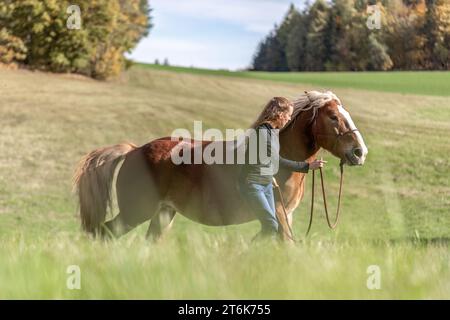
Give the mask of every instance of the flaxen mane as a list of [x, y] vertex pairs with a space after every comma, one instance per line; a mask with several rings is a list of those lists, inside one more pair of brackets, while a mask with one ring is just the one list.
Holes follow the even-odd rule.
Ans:
[[298, 116], [301, 112], [306, 111], [313, 109], [313, 115], [311, 121], [315, 118], [317, 114], [317, 110], [325, 105], [332, 100], [336, 100], [340, 105], [341, 103], [339, 99], [333, 92], [329, 91], [319, 92], [321, 91], [304, 91], [306, 92], [293, 101], [294, 106], [294, 110], [290, 120], [280, 131], [285, 130], [291, 126], [291, 124], [295, 122]]

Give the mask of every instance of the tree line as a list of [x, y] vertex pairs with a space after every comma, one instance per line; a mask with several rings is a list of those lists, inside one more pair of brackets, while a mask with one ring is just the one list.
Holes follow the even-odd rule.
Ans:
[[98, 79], [104, 79], [117, 76], [128, 63], [124, 56], [124, 52], [129, 52], [140, 40], [147, 35], [151, 27], [150, 10], [147, 0], [75, 0], [77, 7], [72, 10], [71, 2], [63, 0], [0, 0], [0, 63], [11, 65], [25, 65], [31, 68], [55, 72], [70, 72], [83, 74]]
[[[379, 1], [359, 0], [317, 0], [300, 11], [291, 5], [281, 24], [275, 27], [260, 43], [253, 58], [251, 69], [263, 71], [325, 71], [406, 70], [450, 70], [450, 0], [383, 0]], [[369, 18], [373, 21], [376, 16], [367, 10], [368, 6], [379, 13], [379, 24], [375, 29], [368, 23]]]

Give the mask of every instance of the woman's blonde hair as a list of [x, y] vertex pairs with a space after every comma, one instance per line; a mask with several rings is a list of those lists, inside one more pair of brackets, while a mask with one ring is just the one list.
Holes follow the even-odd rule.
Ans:
[[251, 128], [255, 128], [262, 124], [275, 120], [283, 114], [289, 111], [291, 106], [293, 108], [293, 103], [287, 99], [283, 97], [274, 97], [268, 102], [259, 116], [255, 122], [251, 126]]

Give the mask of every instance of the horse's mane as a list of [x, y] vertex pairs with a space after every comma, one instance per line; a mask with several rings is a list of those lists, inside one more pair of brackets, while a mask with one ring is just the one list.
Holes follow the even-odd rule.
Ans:
[[318, 109], [326, 105], [329, 101], [336, 100], [340, 105], [341, 103], [339, 99], [333, 92], [329, 91], [319, 92], [321, 91], [304, 91], [306, 92], [293, 101], [294, 106], [294, 110], [290, 120], [280, 131], [280, 132], [285, 130], [291, 126], [293, 122], [294, 123], [301, 112], [307, 111], [313, 109], [313, 115], [310, 120], [311, 122], [316, 117]]

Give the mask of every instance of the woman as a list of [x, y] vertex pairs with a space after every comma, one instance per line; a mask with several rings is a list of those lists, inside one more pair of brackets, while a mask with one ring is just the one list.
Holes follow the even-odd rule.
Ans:
[[[241, 173], [241, 188], [250, 206], [261, 223], [261, 230], [256, 238], [267, 237], [276, 238], [278, 234], [279, 223], [276, 218], [275, 205], [272, 182], [273, 176], [268, 169], [273, 168], [272, 163], [274, 158], [278, 162], [278, 166], [294, 171], [306, 173], [310, 170], [314, 170], [322, 167], [326, 161], [316, 160], [310, 163], [289, 160], [279, 156], [279, 150], [278, 133], [275, 129], [282, 129], [290, 119], [293, 112], [293, 105], [288, 99], [281, 97], [274, 97], [267, 104], [260, 115], [251, 128], [255, 129], [257, 141], [255, 150], [248, 147], [246, 153], [246, 164]], [[260, 145], [268, 147], [265, 154], [272, 160], [267, 162], [262, 161], [260, 150], [258, 150]], [[253, 164], [249, 161], [250, 153], [254, 154], [257, 161]], [[260, 144], [260, 138], [266, 140]]]

